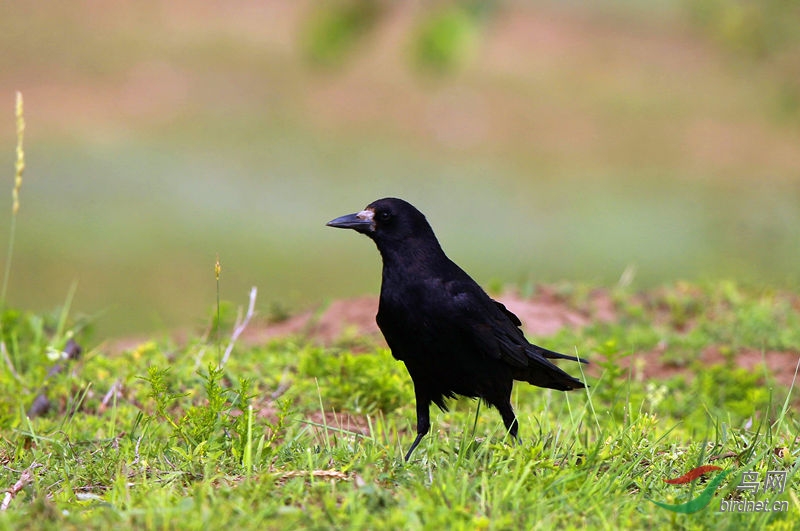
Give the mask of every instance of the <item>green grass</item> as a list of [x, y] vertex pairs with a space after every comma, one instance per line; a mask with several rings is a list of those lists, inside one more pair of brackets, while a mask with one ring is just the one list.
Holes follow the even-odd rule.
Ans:
[[[236, 349], [221, 369], [219, 340], [193, 338], [181, 346], [155, 338], [119, 354], [91, 338], [97, 320], [68, 319], [70, 305], [116, 313], [117, 331], [147, 329], [142, 320], [185, 324], [190, 317], [165, 312], [167, 301], [193, 313], [213, 296], [206, 265], [210, 248], [226, 257], [226, 292], [235, 294], [256, 282], [279, 301], [276, 313], [313, 293], [356, 293], [375, 288], [379, 262], [367, 242], [329, 237], [322, 225], [345, 204], [358, 208], [378, 195], [417, 195], [453, 256], [481, 278], [590, 278], [605, 286], [633, 262], [647, 286], [666, 278], [732, 275], [796, 287], [798, 212], [793, 200], [795, 88], [776, 101], [780, 80], [756, 67], [728, 68], [715, 52], [670, 25], [654, 24], [655, 49], [638, 50], [642, 25], [606, 20], [584, 39], [584, 20], [552, 26], [576, 35], [559, 61], [488, 76], [470, 67], [447, 83], [468, 97], [457, 108], [466, 117], [477, 107], [479, 143], [447, 147], [451, 127], [431, 127], [430, 114], [443, 90], [394, 83], [398, 64], [376, 81], [348, 85], [347, 76], [309, 74], [285, 44], [266, 48], [260, 38], [284, 23], [271, 15], [253, 26], [259, 39], [247, 38], [249, 24], [207, 26], [191, 17], [179, 36], [160, 9], [105, 11], [106, 25], [72, 7], [67, 10], [11, 10], [0, 18], [10, 53], [0, 57], [8, 87], [45, 76], [61, 105], [33, 116], [34, 143], [19, 230], [0, 231], [0, 248], [18, 249], [5, 257], [0, 317], [0, 529], [218, 528], [509, 529], [561, 528], [796, 529], [800, 523], [798, 396], [784, 385], [787, 367], [740, 368], [739, 355], [778, 353], [795, 360], [800, 349], [800, 302], [796, 293], [751, 291], [733, 283], [675, 284], [641, 293], [620, 289], [612, 293], [618, 318], [542, 339], [548, 347], [591, 358], [588, 391], [565, 394], [518, 385], [513, 396], [524, 441], [510, 445], [497, 414], [469, 399], [456, 402], [448, 415], [434, 410], [434, 427], [408, 464], [401, 458], [414, 436], [413, 388], [402, 364], [367, 338], [349, 337], [326, 349], [293, 337]], [[736, 489], [743, 472], [787, 471], [784, 493], [748, 495]], [[719, 511], [721, 501], [774, 499], [788, 503], [786, 512], [736, 514]], [[455, 59], [453, 41], [470, 42], [470, 29], [445, 23], [420, 31], [450, 34], [451, 45], [432, 40], [427, 53]], [[708, 507], [682, 515], [656, 505], [692, 501], [722, 477]], [[7, 301], [44, 308], [80, 275], [62, 310], [47, 314], [15, 310]], [[643, 377], [642, 356], [655, 351], [680, 374]], [[689, 484], [671, 486], [664, 481], [710, 463], [725, 470]], [[591, 288], [563, 284], [558, 293], [575, 308], [590, 307]], [[231, 307], [217, 303], [213, 332], [230, 330]], [[306, 113], [340, 108], [328, 98], [347, 93], [345, 112], [308, 120]], [[60, 360], [71, 338], [89, 349], [77, 361]], [[184, 84], [206, 88], [178, 106], [174, 98]], [[174, 83], [179, 90], [119, 98]], [[710, 365], [701, 355], [713, 348], [722, 360]], [[50, 405], [43, 414], [29, 415], [33, 403]], [[684, 57], [656, 51], [688, 49]], [[40, 86], [32, 101], [48, 100]], [[514, 226], [515, 238], [497, 238]], [[0, 161], [11, 168], [11, 150]]]
[[[587, 391], [565, 394], [517, 384], [513, 398], [521, 423], [522, 444], [508, 444], [497, 413], [473, 401], [459, 400], [448, 415], [433, 410], [434, 427], [408, 464], [401, 457], [413, 438], [413, 389], [405, 370], [387, 350], [356, 337], [358, 354], [346, 342], [326, 349], [289, 338], [254, 347], [238, 346], [223, 369], [217, 369], [218, 348], [198, 338], [180, 346], [155, 340], [115, 355], [97, 345], [58, 374], [47, 374], [69, 336], [91, 346], [78, 324], [64, 324], [64, 312], [46, 317], [8, 310], [2, 315], [5, 356], [0, 373], [0, 483], [8, 490], [29, 470], [31, 481], [15, 491], [7, 510], [0, 513], [0, 528], [104, 528], [113, 527], [203, 529], [231, 527], [246, 529], [433, 529], [638, 528], [671, 526], [680, 529], [796, 528], [799, 522], [800, 421], [791, 405], [798, 398], [773, 381], [769, 371], [744, 371], [726, 363], [713, 367], [693, 365], [700, 350], [709, 346], [772, 348], [797, 353], [800, 324], [790, 309], [797, 296], [753, 293], [732, 284], [718, 283], [703, 287], [681, 284], [643, 293], [614, 292], [619, 322], [564, 331], [544, 341], [550, 346], [590, 357], [596, 370]], [[754, 499], [788, 501], [786, 512], [741, 513], [719, 512], [720, 500], [754, 498], [735, 489], [744, 471], [756, 471], [762, 480], [768, 470], [787, 470], [789, 477], [783, 494], [757, 494]], [[666, 339], [697, 375], [645, 380], [628, 377], [618, 365], [622, 358]], [[663, 482], [709, 463], [729, 471], [707, 508], [692, 514], [675, 514], [652, 503], [680, 504], [698, 496], [707, 483], [672, 485]], [[25, 412], [44, 387], [52, 407], [47, 414], [28, 419]], [[585, 302], [588, 289], [562, 286], [561, 294], [578, 308]]]

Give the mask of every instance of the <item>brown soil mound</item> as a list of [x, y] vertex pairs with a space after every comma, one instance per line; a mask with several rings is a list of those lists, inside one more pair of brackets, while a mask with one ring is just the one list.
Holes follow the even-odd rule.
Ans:
[[[280, 322], [252, 329], [244, 333], [243, 338], [247, 343], [262, 343], [274, 338], [296, 335], [322, 345], [330, 345], [345, 337], [364, 336], [384, 342], [375, 321], [378, 305], [378, 298], [374, 296], [363, 296], [357, 298], [338, 300], [315, 311], [307, 311]], [[613, 322], [615, 315], [613, 303], [605, 291], [597, 290], [590, 295], [587, 308], [579, 309], [571, 306], [548, 288], [541, 288], [534, 298], [524, 298], [514, 292], [509, 291], [496, 298], [520, 318], [527, 333], [535, 337], [552, 335], [565, 327], [575, 328], [585, 326], [593, 321]]]
[[[279, 323], [252, 325], [241, 337], [246, 344], [261, 344], [277, 338], [295, 336], [314, 343], [328, 346], [340, 342], [359, 338], [386, 345], [375, 322], [378, 300], [374, 295], [338, 300], [318, 309], [304, 312]], [[580, 328], [594, 322], [613, 322], [618, 318], [614, 302], [606, 290], [599, 289], [591, 292], [584, 303], [577, 307], [560, 296], [553, 287], [541, 286], [533, 297], [525, 298], [510, 290], [496, 298], [519, 317], [527, 334], [536, 339], [555, 334], [563, 328]], [[744, 349], [727, 359], [714, 346], [709, 346], [700, 353], [699, 361], [705, 365], [732, 363], [748, 370], [757, 370], [762, 362], [779, 383], [788, 387], [792, 385], [799, 354], [795, 352], [762, 352], [756, 349]], [[663, 359], [664, 349], [655, 349], [650, 351], [637, 353], [620, 361], [621, 365], [633, 371], [632, 377], [638, 379], [653, 379], [668, 378], [678, 374], [688, 372], [689, 368]], [[600, 369], [596, 364], [587, 366], [587, 373], [598, 377]]]

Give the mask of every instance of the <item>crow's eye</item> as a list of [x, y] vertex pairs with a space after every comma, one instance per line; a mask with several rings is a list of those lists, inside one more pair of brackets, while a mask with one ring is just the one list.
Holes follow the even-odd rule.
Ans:
[[380, 221], [385, 222], [391, 219], [392, 215], [389, 211], [383, 211], [378, 214], [378, 218]]

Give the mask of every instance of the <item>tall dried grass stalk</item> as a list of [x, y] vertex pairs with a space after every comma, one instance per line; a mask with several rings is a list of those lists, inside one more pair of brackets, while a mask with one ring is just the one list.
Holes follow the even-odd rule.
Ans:
[[3, 278], [2, 289], [0, 292], [0, 309], [5, 306], [8, 283], [9, 279], [14, 246], [16, 221], [20, 205], [19, 199], [25, 166], [24, 147], [24, 133], [25, 127], [23, 98], [22, 93], [18, 91], [16, 94], [15, 113], [16, 121], [16, 134], [17, 138], [15, 172], [14, 184], [12, 192], [12, 211], [5, 269]]

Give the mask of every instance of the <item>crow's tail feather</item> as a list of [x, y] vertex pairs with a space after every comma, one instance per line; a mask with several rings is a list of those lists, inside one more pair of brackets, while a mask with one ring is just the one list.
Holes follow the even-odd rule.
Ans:
[[547, 358], [552, 359], [564, 359], [572, 361], [581, 362], [579, 363], [589, 364], [588, 360], [581, 358], [567, 355], [552, 351], [532, 344], [528, 350], [532, 350], [538, 354]]
[[556, 358], [571, 359], [575, 361], [586, 361], [556, 353], [539, 347], [532, 346], [527, 352], [532, 363], [527, 367], [519, 369], [514, 376], [514, 379], [528, 382], [534, 385], [541, 387], [564, 391], [583, 388], [587, 387], [584, 383], [568, 374], [548, 360], [547, 358]]

